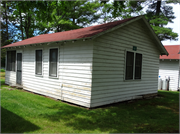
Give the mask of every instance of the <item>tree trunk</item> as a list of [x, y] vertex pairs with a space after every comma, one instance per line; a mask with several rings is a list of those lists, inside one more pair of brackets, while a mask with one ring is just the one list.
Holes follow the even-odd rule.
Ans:
[[160, 12], [161, 2], [161, 0], [157, 0], [156, 15], [159, 16]]
[[26, 14], [24, 27], [25, 31], [25, 34], [26, 40], [28, 35], [26, 34], [28, 34], [27, 29], [28, 24], [27, 26], [27, 19], [28, 21], [27, 16]]
[[[75, 23], [75, 19], [73, 15], [73, 26]], [[75, 12], [75, 6], [73, 6], [74, 14]]]
[[29, 13], [28, 12], [27, 23], [26, 36], [28, 39], [31, 35], [29, 37], [29, 31], [31, 23], [31, 17]]
[[21, 13], [21, 9], [19, 9], [20, 19], [20, 21], [21, 25], [20, 23], [22, 37], [22, 40], [24, 40], [23, 28], [22, 19]]
[[60, 32], [59, 28], [59, 24], [57, 27], [57, 32]]
[[8, 22], [7, 9], [7, 3], [6, 1], [4, 7], [5, 5], [5, 12], [6, 24], [6, 39], [9, 40], [8, 29]]

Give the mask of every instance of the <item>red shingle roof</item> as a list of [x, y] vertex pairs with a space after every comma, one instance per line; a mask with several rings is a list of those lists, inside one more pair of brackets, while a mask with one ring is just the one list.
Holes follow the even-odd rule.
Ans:
[[91, 37], [102, 32], [110, 29], [114, 27], [124, 23], [128, 21], [137, 18], [135, 17], [131, 18], [118, 21], [107, 23], [99, 25], [89, 27], [73, 30], [61, 32], [49, 34], [45, 34], [37, 36], [30, 38], [14, 43], [7, 45], [1, 48], [12, 47], [25, 45], [32, 44], [43, 43], [50, 42], [70, 40], [75, 40], [77, 39]]
[[164, 46], [168, 52], [169, 54], [167, 57], [166, 55], [160, 56], [160, 59], [180, 59], [180, 45], [166, 45], [168, 46]]

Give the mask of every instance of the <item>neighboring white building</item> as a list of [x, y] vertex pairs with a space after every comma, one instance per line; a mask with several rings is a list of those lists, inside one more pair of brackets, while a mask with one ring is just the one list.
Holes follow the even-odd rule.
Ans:
[[157, 93], [159, 61], [159, 55], [168, 55], [167, 51], [158, 39], [151, 27], [143, 16], [136, 17], [95, 26], [68, 31], [50, 34], [46, 34], [34, 37], [2, 47], [7, 49], [7, 57], [5, 83], [11, 85], [19, 86], [20, 85], [26, 90], [52, 97], [87, 107], [94, 107], [126, 100], [132, 99], [139, 95], [151, 94], [152, 93]]
[[180, 65], [179, 61], [180, 57], [180, 45], [169, 45], [165, 46], [165, 47], [169, 54], [168, 56], [160, 56], [160, 60], [159, 73], [160, 78], [163, 79], [170, 77], [170, 79], [169, 90], [173, 91], [177, 91], [180, 86]]

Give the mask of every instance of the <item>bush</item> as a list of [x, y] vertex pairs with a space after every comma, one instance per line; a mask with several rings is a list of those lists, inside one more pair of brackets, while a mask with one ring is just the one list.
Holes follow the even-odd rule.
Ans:
[[1, 72], [5, 72], [5, 70], [3, 69], [1, 69]]

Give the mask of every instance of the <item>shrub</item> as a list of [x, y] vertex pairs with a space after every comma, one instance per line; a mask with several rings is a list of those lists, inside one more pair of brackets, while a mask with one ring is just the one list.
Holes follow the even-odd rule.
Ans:
[[1, 72], [5, 72], [5, 70], [3, 69], [1, 69]]

